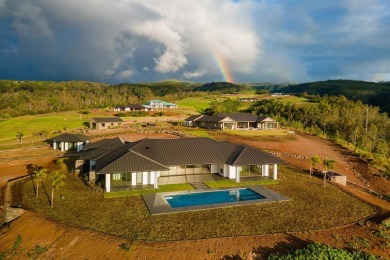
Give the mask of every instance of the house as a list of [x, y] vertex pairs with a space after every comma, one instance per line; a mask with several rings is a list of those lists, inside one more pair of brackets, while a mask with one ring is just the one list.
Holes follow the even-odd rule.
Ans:
[[124, 122], [121, 118], [117, 117], [101, 117], [99, 118], [92, 118], [92, 120], [90, 122], [90, 128], [93, 129], [101, 130], [104, 129], [108, 129], [117, 127], [121, 127], [123, 122]]
[[114, 111], [147, 111], [149, 110], [145, 107], [141, 105], [137, 104], [128, 104], [130, 105], [116, 107], [115, 106]]
[[224, 113], [213, 116], [201, 115], [193, 115], [185, 119], [184, 125], [191, 127], [197, 127], [210, 129], [225, 130], [238, 130], [261, 129], [279, 129], [279, 123], [273, 119], [269, 117], [261, 117], [248, 113], [241, 113], [237, 114], [229, 113]]
[[278, 164], [285, 162], [267, 152], [243, 145], [239, 145], [226, 141], [217, 141], [207, 138], [181, 138], [177, 139], [145, 139], [134, 142], [126, 142], [120, 139], [110, 139], [86, 146], [83, 154], [77, 162], [76, 168], [88, 169], [89, 181], [104, 184], [106, 192], [141, 186], [158, 188], [159, 183], [184, 183], [195, 176], [207, 176], [216, 175], [234, 180], [238, 182], [248, 177], [267, 177], [271, 174], [273, 179], [277, 179]]
[[175, 104], [160, 100], [152, 100], [147, 102], [142, 106], [144, 106], [148, 108], [158, 109], [167, 108], [177, 108], [177, 105]]
[[239, 98], [239, 101], [242, 102], [256, 102], [257, 100], [257, 98]]
[[75, 150], [78, 152], [82, 150], [86, 144], [88, 144], [89, 137], [81, 134], [72, 134], [66, 133], [48, 139], [47, 141], [52, 145], [53, 149], [60, 149], [62, 152], [70, 150]]

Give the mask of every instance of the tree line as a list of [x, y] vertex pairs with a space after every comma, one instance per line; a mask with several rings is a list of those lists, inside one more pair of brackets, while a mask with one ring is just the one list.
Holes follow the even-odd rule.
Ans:
[[[112, 85], [101, 83], [78, 81], [60, 82], [38, 81], [22, 81], [0, 80], [0, 118], [6, 118], [24, 115], [86, 109], [113, 107], [114, 106], [132, 104], [141, 104], [149, 100], [157, 98], [161, 98], [167, 101], [173, 101], [182, 99], [191, 96], [202, 95], [207, 91], [225, 92], [226, 91], [236, 91], [236, 88], [232, 88], [231, 83], [208, 83], [203, 90], [197, 88], [203, 84], [194, 83], [170, 81], [151, 83], [125, 83]], [[213, 84], [219, 88], [212, 88]]]
[[363, 104], [361, 101], [356, 101], [350, 100], [343, 96], [313, 96], [314, 100], [319, 103], [299, 104], [283, 103], [275, 99], [258, 101], [251, 107], [250, 112], [260, 115], [273, 117], [283, 125], [299, 130], [325, 137], [346, 145], [362, 153], [362, 156], [368, 156], [369, 159], [374, 159], [383, 160], [382, 167], [388, 167], [388, 160], [390, 153], [390, 121], [387, 113], [381, 113], [378, 107]]

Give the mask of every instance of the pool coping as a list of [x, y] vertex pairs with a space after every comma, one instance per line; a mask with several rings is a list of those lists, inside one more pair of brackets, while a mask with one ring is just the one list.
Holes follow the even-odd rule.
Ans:
[[[287, 201], [291, 199], [282, 195], [274, 191], [262, 186], [256, 185], [251, 186], [235, 187], [220, 188], [207, 190], [192, 190], [172, 192], [166, 192], [151, 194], [147, 194], [141, 195], [151, 215], [174, 213], [191, 211], [211, 209], [227, 207], [241, 206], [245, 205], [267, 203], [274, 202]], [[240, 189], [242, 188], [247, 188], [252, 190], [256, 192], [265, 197], [266, 198], [252, 200], [213, 204], [172, 208], [166, 200], [164, 196], [174, 195], [187, 193], [202, 192], [221, 190]]]

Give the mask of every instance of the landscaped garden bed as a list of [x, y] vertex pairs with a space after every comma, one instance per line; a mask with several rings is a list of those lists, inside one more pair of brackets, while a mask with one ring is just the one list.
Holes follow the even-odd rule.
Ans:
[[[36, 199], [32, 181], [24, 182], [24, 207], [43, 214], [53, 219], [78, 226], [128, 238], [160, 241], [232, 236], [238, 236], [291, 231], [321, 229], [329, 228], [346, 224], [365, 218], [373, 213], [373, 209], [362, 202], [352, 197], [331, 185], [324, 187], [321, 180], [309, 177], [298, 170], [283, 165], [280, 178], [277, 185], [267, 185], [267, 187], [291, 199], [290, 201], [214, 209], [152, 216], [149, 212], [141, 196], [133, 196], [105, 199], [103, 194], [91, 192], [79, 179], [72, 175], [67, 175], [65, 186], [56, 192], [54, 208], [50, 208], [50, 204], [42, 186], [38, 197]], [[49, 180], [45, 180], [44, 185], [49, 194]]]

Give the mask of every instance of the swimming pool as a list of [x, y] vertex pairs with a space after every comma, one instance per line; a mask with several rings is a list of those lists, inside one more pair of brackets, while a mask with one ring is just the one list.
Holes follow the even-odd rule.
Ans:
[[267, 198], [248, 188], [236, 188], [238, 189], [233, 189], [210, 191], [196, 192], [181, 194], [163, 196], [172, 208], [176, 208], [192, 206], [196, 206], [213, 204], [224, 203], [238, 202], [242, 201], [257, 200]]

